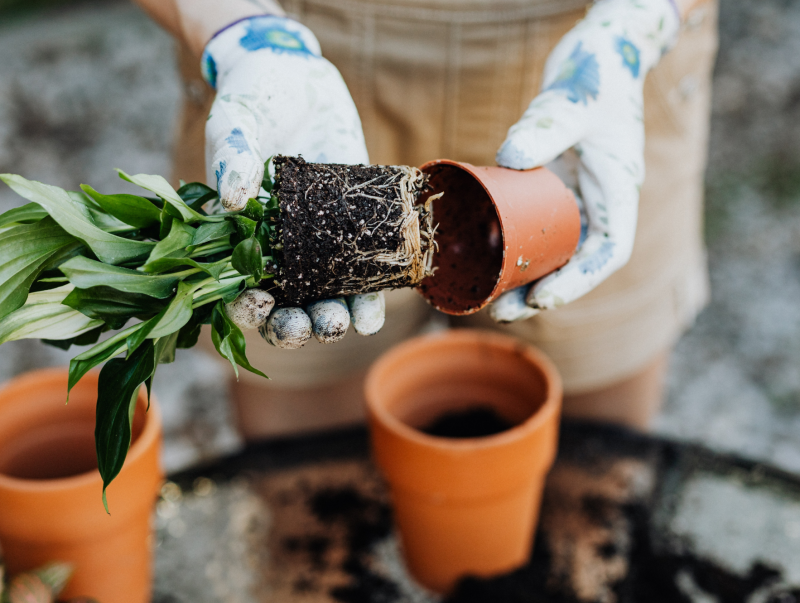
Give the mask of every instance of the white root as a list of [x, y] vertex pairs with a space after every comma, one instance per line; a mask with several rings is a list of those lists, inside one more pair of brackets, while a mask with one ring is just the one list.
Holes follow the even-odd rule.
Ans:
[[[403, 176], [397, 186], [400, 192], [400, 200], [392, 202], [401, 205], [400, 218], [387, 226], [398, 228], [402, 241], [401, 246], [395, 251], [363, 252], [356, 248], [356, 261], [406, 267], [402, 277], [415, 284], [433, 272], [432, 267], [433, 257], [437, 248], [434, 238], [436, 228], [433, 224], [432, 203], [444, 193], [429, 196], [423, 207], [415, 205], [417, 199], [415, 192], [419, 190], [425, 177], [418, 168], [402, 165]], [[345, 290], [362, 291], [366, 283], [371, 288], [392, 287], [398, 278], [396, 274], [383, 274], [368, 278], [357, 277], [343, 283]], [[391, 211], [387, 208], [387, 218], [375, 225], [367, 225], [368, 229], [374, 231], [385, 224]], [[366, 196], [381, 201], [385, 200], [358, 192], [356, 196]], [[345, 197], [357, 187], [353, 187], [344, 193]], [[424, 230], [420, 231], [420, 220], [422, 216]]]
[[225, 304], [225, 310], [227, 315], [233, 323], [241, 329], [254, 329], [263, 326], [266, 322], [275, 304], [275, 300], [271, 294], [261, 289], [253, 288], [245, 291], [241, 294], [231, 303]]

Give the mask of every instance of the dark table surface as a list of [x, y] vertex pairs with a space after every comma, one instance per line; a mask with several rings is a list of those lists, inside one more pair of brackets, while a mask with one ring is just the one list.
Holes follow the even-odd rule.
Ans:
[[[707, 450], [600, 425], [565, 423], [562, 429], [559, 457], [547, 481], [537, 538], [528, 564], [516, 572], [486, 580], [465, 577], [447, 602], [692, 602], [792, 603], [800, 600], [800, 481], [796, 476], [756, 463], [712, 453]], [[405, 571], [393, 531], [391, 506], [384, 484], [369, 458], [368, 439], [364, 430], [357, 429], [322, 435], [265, 443], [206, 467], [171, 476], [158, 507], [155, 603], [222, 601], [233, 603], [253, 601], [375, 603], [428, 603], [441, 600], [417, 586]]]

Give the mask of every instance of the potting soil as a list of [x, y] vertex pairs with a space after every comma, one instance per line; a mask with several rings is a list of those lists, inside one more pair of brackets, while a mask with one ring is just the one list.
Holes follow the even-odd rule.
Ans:
[[516, 425], [500, 415], [492, 408], [486, 405], [477, 404], [463, 410], [453, 411], [442, 414], [421, 431], [429, 435], [447, 438], [471, 438], [491, 436], [512, 428]]
[[417, 204], [419, 196], [426, 186], [427, 177], [415, 168], [404, 166], [373, 166], [306, 163], [301, 157], [275, 157], [276, 182], [275, 191], [279, 200], [282, 220], [280, 233], [283, 249], [278, 255], [279, 273], [274, 293], [279, 304], [300, 305], [316, 300], [384, 289], [416, 285], [430, 270], [433, 248], [433, 227], [430, 209]]

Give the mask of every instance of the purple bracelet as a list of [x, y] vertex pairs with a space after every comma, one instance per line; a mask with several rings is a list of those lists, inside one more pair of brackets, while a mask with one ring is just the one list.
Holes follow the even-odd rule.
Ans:
[[[226, 25], [219, 30], [215, 32], [206, 44], [207, 45], [218, 36], [228, 29], [242, 22], [252, 19], [262, 17], [273, 17], [292, 21], [293, 19], [284, 15], [279, 15], [271, 13], [263, 13], [261, 14], [256, 14], [240, 18]], [[674, 0], [669, 0], [670, 2], [674, 2]]]

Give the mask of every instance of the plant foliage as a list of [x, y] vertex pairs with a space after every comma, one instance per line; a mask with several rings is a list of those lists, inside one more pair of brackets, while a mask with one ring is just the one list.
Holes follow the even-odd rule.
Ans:
[[176, 349], [195, 346], [202, 324], [209, 324], [215, 349], [231, 363], [238, 377], [238, 366], [266, 377], [246, 360], [244, 334], [228, 317], [223, 306], [245, 290], [273, 276], [263, 271], [273, 264], [270, 241], [275, 241], [277, 199], [269, 195], [273, 184], [267, 175], [263, 184], [268, 195], [250, 200], [242, 212], [208, 213], [202, 208], [219, 205], [216, 191], [201, 183], [183, 184], [176, 192], [162, 176], [119, 173], [120, 177], [156, 195], [104, 194], [85, 184], [80, 191], [68, 191], [7, 173], [0, 178], [29, 203], [0, 215], [0, 343], [34, 337], [67, 350], [72, 345], [95, 345], [70, 360], [68, 391], [91, 369], [104, 364], [100, 373], [95, 438], [99, 470], [103, 480], [103, 502], [108, 511], [105, 490], [122, 468], [131, 442], [131, 427], [139, 389], [143, 383], [149, 389], [158, 364], [173, 361]]

